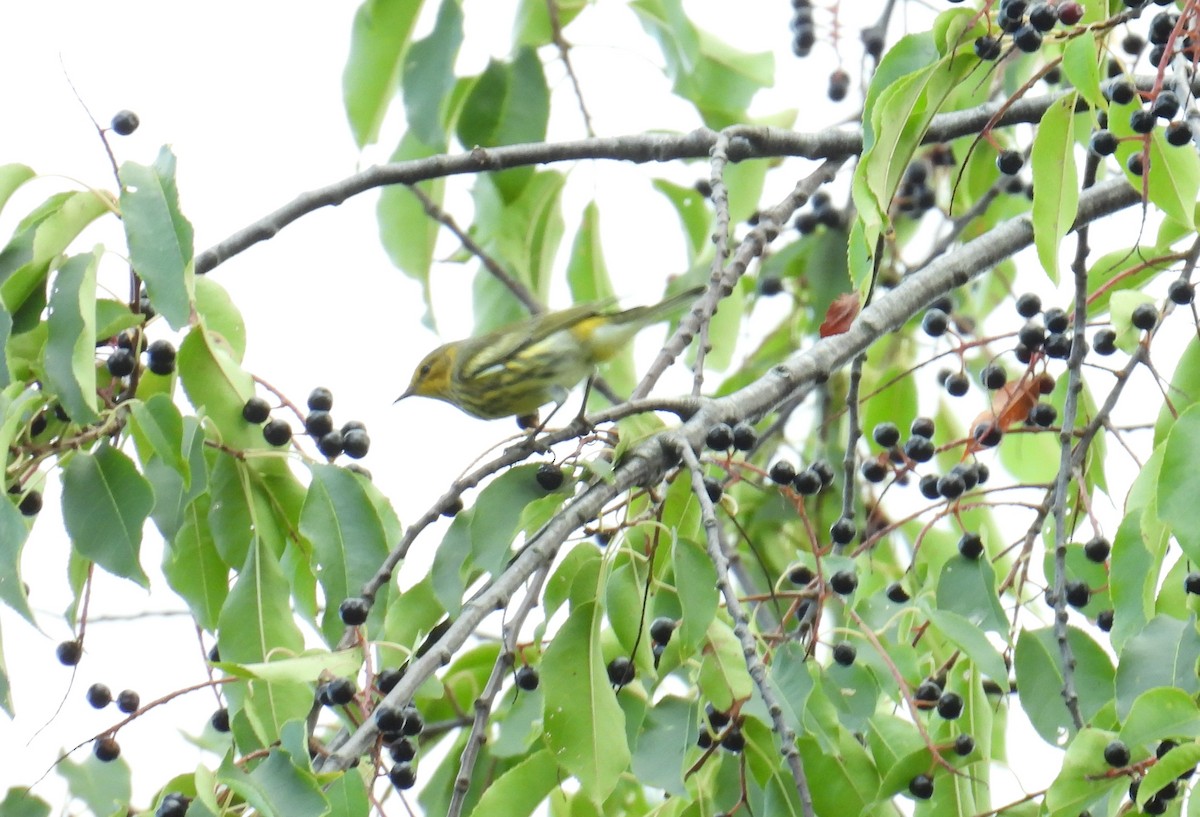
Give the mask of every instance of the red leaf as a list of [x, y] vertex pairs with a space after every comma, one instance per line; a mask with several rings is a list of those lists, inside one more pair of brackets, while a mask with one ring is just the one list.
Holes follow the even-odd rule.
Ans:
[[847, 331], [860, 310], [860, 303], [856, 293], [844, 293], [836, 298], [828, 309], [824, 320], [819, 329], [819, 334], [822, 338], [844, 333]]

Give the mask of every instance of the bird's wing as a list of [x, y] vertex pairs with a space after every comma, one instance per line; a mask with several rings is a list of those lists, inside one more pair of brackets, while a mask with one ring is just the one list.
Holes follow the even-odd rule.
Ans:
[[470, 378], [481, 374], [492, 368], [503, 365], [514, 356], [558, 332], [567, 330], [581, 322], [600, 313], [603, 304], [588, 303], [579, 305], [562, 310], [543, 314], [532, 319], [495, 330], [474, 340], [471, 345], [479, 347], [475, 353], [461, 362], [463, 376]]

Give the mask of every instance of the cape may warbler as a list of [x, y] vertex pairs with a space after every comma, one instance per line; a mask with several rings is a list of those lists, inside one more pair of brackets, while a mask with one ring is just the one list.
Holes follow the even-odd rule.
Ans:
[[531, 415], [547, 403], [563, 404], [569, 390], [594, 372], [597, 365], [616, 356], [642, 328], [665, 319], [697, 296], [704, 288], [694, 288], [673, 296], [657, 304], [613, 312], [605, 310], [606, 304], [583, 304], [559, 311], [537, 315], [477, 337], [448, 343], [429, 353], [415, 370], [408, 388], [396, 401], [415, 395], [443, 400], [476, 417], [487, 419]]

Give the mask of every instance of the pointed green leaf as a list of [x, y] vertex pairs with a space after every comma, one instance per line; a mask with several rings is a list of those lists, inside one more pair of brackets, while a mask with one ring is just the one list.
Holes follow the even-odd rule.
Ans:
[[26, 788], [13, 787], [8, 790], [4, 799], [0, 804], [0, 817], [48, 817], [51, 810], [49, 804]]
[[1075, 220], [1079, 197], [1078, 176], [1074, 154], [1076, 144], [1074, 128], [1077, 94], [1069, 94], [1055, 102], [1046, 110], [1035, 132], [1031, 156], [1033, 175], [1038, 181], [1033, 190], [1032, 222], [1035, 246], [1044, 271], [1055, 282], [1059, 281], [1058, 257], [1059, 244]]
[[1122, 717], [1128, 714], [1138, 695], [1156, 687], [1173, 687], [1193, 696], [1200, 692], [1200, 680], [1196, 675], [1197, 661], [1200, 657], [1200, 637], [1197, 633], [1195, 616], [1185, 622], [1166, 615], [1159, 615], [1150, 621], [1142, 631], [1128, 640], [1120, 652], [1116, 676], [1117, 714]]
[[127, 813], [131, 797], [131, 778], [129, 766], [123, 757], [110, 762], [102, 762], [93, 755], [89, 749], [86, 758], [78, 763], [67, 757], [58, 762], [55, 769], [67, 782], [70, 795], [83, 801], [92, 815], [105, 816]]
[[194, 269], [193, 227], [180, 210], [175, 175], [175, 158], [169, 147], [163, 146], [152, 167], [126, 161], [120, 168], [121, 189], [120, 204], [132, 268], [142, 278], [153, 307], [173, 329], [179, 330], [187, 324], [191, 311]]
[[376, 140], [379, 128], [396, 93], [402, 64], [423, 3], [419, 0], [396, 2], [392, 0], [365, 0], [355, 14], [351, 36], [350, 52], [343, 75], [343, 97], [351, 130], [358, 147], [362, 148]]
[[0, 599], [23, 617], [31, 624], [35, 624], [33, 613], [29, 605], [27, 591], [19, 569], [23, 547], [28, 537], [29, 526], [19, 510], [11, 501], [0, 501]]
[[503, 814], [507, 817], [521, 817], [532, 814], [538, 805], [558, 786], [560, 774], [558, 765], [552, 752], [546, 748], [529, 756], [490, 783], [480, 798], [472, 814], [482, 815]]
[[148, 580], [138, 561], [143, 525], [153, 506], [153, 493], [149, 484], [125, 454], [106, 443], [100, 445], [94, 453], [80, 452], [74, 455], [65, 470], [63, 481], [63, 517], [75, 551], [84, 558], [93, 561], [112, 574], [148, 585]]
[[208, 502], [202, 498], [190, 503], [183, 512], [179, 529], [170, 540], [164, 553], [163, 572], [172, 589], [185, 600], [198, 625], [209, 631], [217, 629], [219, 615], [229, 593], [229, 568], [217, 551], [207, 521]]
[[60, 402], [75, 423], [92, 424], [99, 418], [96, 409], [95, 311], [96, 275], [101, 251], [98, 247], [92, 254], [71, 257], [55, 275], [49, 303], [48, 338], [46, 349], [46, 375]]
[[210, 276], [197, 276], [195, 280], [195, 305], [197, 313], [213, 337], [215, 344], [229, 353], [233, 360], [240, 363], [244, 356], [246, 344], [246, 331], [244, 319], [225, 288]]
[[389, 545], [383, 522], [367, 494], [366, 484], [345, 468], [319, 464], [311, 467], [312, 478], [300, 517], [300, 533], [313, 544], [318, 570], [318, 578], [324, 591], [327, 612], [323, 627], [326, 637], [334, 644], [345, 630], [337, 612], [339, 605], [347, 596], [358, 595], [363, 585], [374, 575], [388, 555]]
[[553, 639], [542, 660], [542, 687], [545, 697], [545, 717], [546, 739], [558, 763], [566, 772], [575, 776], [588, 797], [597, 802], [603, 801], [613, 790], [628, 766], [631, 757], [624, 729], [625, 718], [607, 678], [599, 637], [601, 611], [594, 603], [585, 603], [576, 607]]
[[442, 0], [433, 29], [428, 36], [413, 43], [405, 57], [401, 82], [409, 131], [414, 138], [427, 145], [445, 147], [447, 140], [445, 129], [446, 108], [456, 81], [454, 67], [463, 39], [463, 13], [460, 0]]
[[322, 791], [322, 787], [312, 772], [298, 768], [287, 753], [280, 749], [272, 749], [268, 757], [247, 774], [227, 758], [218, 771], [217, 780], [236, 793], [265, 817], [322, 817], [329, 813], [330, 805]]

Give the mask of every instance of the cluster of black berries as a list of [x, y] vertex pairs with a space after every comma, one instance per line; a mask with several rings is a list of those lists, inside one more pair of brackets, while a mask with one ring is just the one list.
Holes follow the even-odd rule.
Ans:
[[[109, 705], [114, 699], [112, 692], [107, 686], [101, 683], [95, 683], [90, 686], [86, 692], [86, 699], [91, 706], [97, 709], [102, 709]], [[115, 698], [118, 709], [123, 713], [130, 714], [137, 711], [140, 706], [140, 696], [135, 690], [127, 689], [120, 692]]]
[[1064, 2], [1056, 5], [1046, 2], [1029, 3], [1025, 0], [1001, 0], [997, 9], [996, 22], [1002, 33], [1000, 37], [985, 35], [977, 38], [974, 44], [975, 53], [981, 60], [997, 60], [1003, 53], [1002, 36], [1009, 35], [1013, 46], [1026, 53], [1034, 53], [1041, 47], [1044, 34], [1050, 31], [1059, 23], [1070, 26], [1080, 23], [1085, 9], [1077, 2]]
[[[1182, 782], [1192, 777], [1195, 771], [1194, 767], [1186, 770], [1175, 779], [1160, 789], [1142, 805], [1142, 814], [1157, 815], [1165, 813], [1171, 803], [1183, 790]], [[1120, 769], [1128, 767], [1132, 759], [1128, 746], [1122, 740], [1113, 740], [1106, 745], [1103, 752], [1104, 759], [1109, 766]], [[1160, 760], [1168, 753], [1177, 748], [1178, 744], [1171, 740], [1163, 740], [1155, 750], [1156, 759]], [[1129, 787], [1129, 797], [1131, 801], [1136, 801], [1142, 780], [1141, 775], [1134, 775]]]
[[972, 490], [977, 486], [986, 482], [990, 475], [989, 469], [985, 464], [977, 462], [967, 463], [955, 464], [946, 474], [927, 474], [921, 477], [918, 484], [919, 492], [926, 498], [932, 500], [946, 499], [953, 500]]
[[780, 485], [789, 485], [799, 494], [806, 496], [814, 495], [833, 483], [835, 477], [835, 473], [831, 465], [823, 459], [818, 459], [805, 468], [798, 471], [795, 466], [785, 460], [781, 460], [774, 463], [769, 470], [769, 475], [772, 481]]
[[845, 225], [844, 214], [833, 206], [829, 195], [823, 191], [819, 191], [810, 198], [810, 207], [800, 212], [793, 221], [793, 225], [801, 235], [807, 235], [813, 233], [820, 225], [833, 229], [842, 229]]
[[9, 487], [8, 492], [14, 499], [21, 514], [27, 517], [31, 517], [37, 515], [43, 507], [43, 501], [42, 494], [35, 488], [24, 488], [15, 484]]
[[381, 741], [388, 751], [394, 763], [388, 774], [389, 780], [396, 789], [405, 790], [412, 788], [416, 781], [416, 773], [412, 762], [416, 756], [417, 750], [416, 740], [425, 728], [424, 720], [418, 709], [410, 704], [403, 707], [396, 707], [386, 704], [382, 704], [376, 708], [373, 717], [381, 735]]
[[935, 190], [928, 185], [931, 169], [930, 162], [918, 156], [906, 169], [897, 192], [896, 205], [900, 213], [914, 218], [918, 218], [937, 204]]
[[[140, 333], [133, 334], [123, 331], [116, 339], [116, 347], [109, 355], [106, 361], [106, 368], [113, 378], [123, 378], [131, 376], [138, 367], [140, 354], [135, 345], [140, 345], [142, 337]], [[175, 371], [177, 351], [169, 341], [160, 339], [151, 343], [145, 348], [146, 366], [152, 373], [164, 376], [171, 375]]]
[[740, 717], [736, 722], [731, 718], [730, 714], [716, 709], [712, 703], [707, 703], [705, 710], [707, 725], [702, 724], [699, 730], [698, 745], [703, 749], [707, 750], [717, 743], [725, 750], [735, 754], [740, 753], [745, 747], [745, 739], [741, 729]]
[[798, 57], [803, 58], [809, 55], [816, 41], [816, 31], [813, 16], [813, 8], [811, 0], [792, 0], [793, 14], [790, 24], [790, 29], [793, 36], [792, 45], [793, 53]]
[[[1028, 364], [1039, 350], [1049, 358], [1066, 359], [1070, 356], [1073, 342], [1070, 316], [1063, 310], [1055, 307], [1043, 310], [1040, 298], [1034, 293], [1025, 293], [1017, 298], [1016, 308], [1019, 315], [1027, 319], [1027, 323], [1018, 331], [1018, 343], [1015, 349], [1016, 359], [1023, 364]], [[1047, 383], [1039, 383], [1040, 390], [1045, 394], [1053, 390], [1054, 383], [1052, 379]], [[1041, 321], [1036, 320], [1040, 315]]]
[[[364, 424], [358, 421], [350, 421], [344, 424], [340, 430], [335, 429], [331, 413], [333, 402], [333, 395], [327, 388], [318, 387], [311, 392], [306, 403], [310, 411], [305, 420], [305, 432], [316, 441], [319, 452], [331, 461], [343, 453], [352, 458], [359, 459], [368, 453], [370, 440]], [[268, 420], [271, 409], [270, 404], [263, 398], [256, 396], [249, 399], [243, 408], [243, 418], [248, 422], [256, 424], [265, 423], [263, 430], [264, 439], [273, 446], [284, 446], [291, 440], [293, 432], [289, 424], [278, 418]]]

